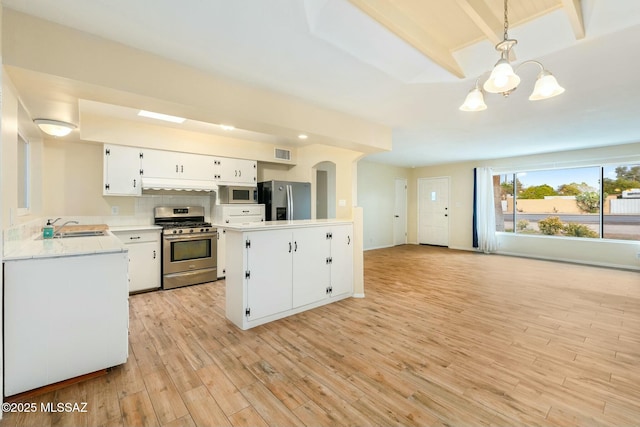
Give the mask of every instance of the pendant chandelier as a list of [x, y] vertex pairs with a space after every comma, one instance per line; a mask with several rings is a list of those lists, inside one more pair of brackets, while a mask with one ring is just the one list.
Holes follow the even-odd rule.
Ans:
[[517, 40], [508, 38], [509, 23], [508, 18], [508, 1], [504, 0], [504, 39], [494, 47], [500, 54], [500, 58], [494, 67], [488, 79], [480, 86], [480, 78], [476, 79], [475, 86], [468, 94], [463, 104], [459, 109], [463, 111], [481, 111], [487, 108], [484, 99], [484, 92], [503, 94], [504, 98], [508, 96], [519, 86], [520, 78], [515, 72], [526, 64], [536, 64], [540, 69], [533, 91], [529, 97], [532, 101], [550, 98], [561, 94], [566, 90], [560, 86], [555, 78], [540, 62], [532, 60], [525, 61], [517, 66], [515, 71], [510, 62], [510, 57], [513, 46], [517, 44]]

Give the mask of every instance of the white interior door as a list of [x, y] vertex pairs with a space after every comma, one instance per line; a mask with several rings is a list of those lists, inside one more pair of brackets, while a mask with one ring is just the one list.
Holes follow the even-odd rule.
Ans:
[[401, 245], [407, 243], [407, 181], [404, 179], [395, 179], [395, 193], [394, 216], [394, 245]]
[[449, 242], [449, 177], [441, 178], [423, 178], [418, 180], [418, 243], [442, 246], [448, 246]]

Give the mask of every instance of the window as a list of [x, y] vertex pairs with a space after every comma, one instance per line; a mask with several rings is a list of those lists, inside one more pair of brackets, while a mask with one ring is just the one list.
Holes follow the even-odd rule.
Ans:
[[604, 193], [603, 216], [603, 237], [612, 239], [633, 240], [640, 240], [640, 164], [608, 166], [603, 168], [603, 189]]
[[495, 186], [496, 207], [500, 206], [500, 211], [496, 213], [496, 230], [515, 233], [586, 238], [599, 238], [631, 240], [640, 240], [640, 164], [589, 167], [521, 172], [496, 176], [500, 186]]
[[18, 134], [17, 154], [17, 176], [18, 208], [19, 212], [27, 212], [30, 206], [30, 149], [28, 141]]

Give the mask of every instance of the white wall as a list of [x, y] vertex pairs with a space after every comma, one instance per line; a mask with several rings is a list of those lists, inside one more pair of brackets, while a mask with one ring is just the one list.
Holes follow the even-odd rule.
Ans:
[[394, 242], [394, 229], [395, 179], [409, 179], [410, 169], [375, 163], [363, 159], [358, 162], [358, 177], [357, 181], [358, 195], [358, 205], [363, 208], [364, 238], [364, 250], [393, 246]]
[[[2, 65], [2, 43], [1, 30], [0, 33], [0, 166], [4, 170], [4, 165], [3, 161], [4, 157], [2, 153], [4, 149], [4, 103], [5, 92], [4, 81], [4, 75]], [[3, 388], [4, 382], [3, 369], [4, 365], [3, 360], [3, 342], [0, 340], [0, 379], [2, 379], [2, 383], [0, 383], [0, 397], [5, 395]], [[0, 224], [4, 224], [4, 203], [1, 196], [0, 199]], [[3, 275], [0, 275], [0, 301], [4, 301], [3, 291], [4, 287], [3, 282]], [[0, 241], [0, 261], [3, 261], [3, 237]], [[4, 177], [0, 172], [0, 189], [4, 184]], [[4, 331], [3, 320], [3, 315], [0, 319], [0, 330]], [[0, 5], [0, 24], [2, 21], [2, 8]], [[0, 421], [2, 418], [2, 412], [0, 412]]]

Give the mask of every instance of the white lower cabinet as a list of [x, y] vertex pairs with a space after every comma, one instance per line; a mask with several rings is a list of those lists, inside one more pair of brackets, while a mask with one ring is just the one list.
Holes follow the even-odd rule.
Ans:
[[346, 294], [351, 295], [353, 292], [353, 229], [352, 225], [338, 225], [330, 229], [331, 237], [331, 267], [330, 296], [337, 297]]
[[243, 231], [231, 229], [226, 230], [227, 271], [226, 278], [226, 317], [242, 330], [351, 296], [353, 289], [353, 265], [352, 224], [340, 224], [333, 226], [313, 226], [286, 228]]
[[249, 242], [249, 247], [245, 248], [247, 269], [245, 275], [245, 281], [247, 289], [246, 317], [257, 319], [292, 309], [291, 293], [292, 289], [292, 279], [291, 275], [293, 259], [288, 249], [291, 243], [291, 230], [275, 230], [267, 232], [251, 233], [246, 236]]
[[293, 264], [292, 279], [296, 286], [292, 288], [292, 299], [293, 307], [298, 307], [318, 301], [328, 297], [329, 293], [331, 272], [330, 267], [330, 241], [327, 237], [327, 230], [323, 227], [314, 227], [310, 228], [293, 230], [292, 236], [293, 246]]
[[159, 288], [161, 285], [161, 240], [159, 229], [143, 229], [141, 230], [130, 230], [124, 231], [112, 230], [113, 234], [117, 236], [127, 247], [129, 255], [129, 293]]
[[4, 261], [4, 395], [9, 396], [121, 364], [126, 362], [128, 355], [128, 326], [127, 257], [126, 252], [89, 255]]

